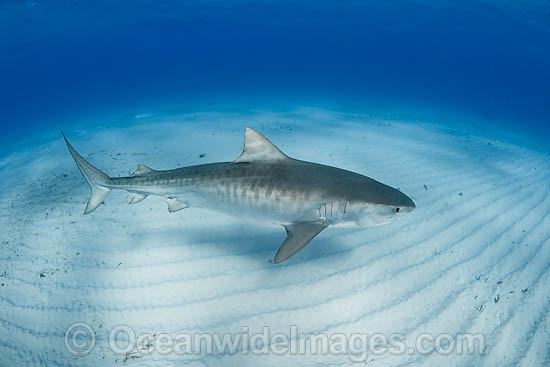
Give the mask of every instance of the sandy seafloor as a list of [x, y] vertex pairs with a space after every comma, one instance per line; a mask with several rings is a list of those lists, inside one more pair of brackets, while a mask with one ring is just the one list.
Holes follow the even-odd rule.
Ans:
[[[267, 325], [272, 333], [288, 333], [290, 325], [297, 325], [300, 333], [360, 333], [405, 334], [409, 347], [420, 333], [482, 333], [486, 339], [483, 353], [369, 355], [362, 366], [428, 366], [539, 366], [550, 363], [550, 275], [549, 156], [524, 144], [420, 122], [387, 120], [314, 109], [303, 109], [290, 112], [198, 113], [174, 116], [141, 115], [127, 126], [98, 129], [83, 128], [64, 131], [76, 149], [92, 163], [112, 176], [130, 174], [140, 162], [157, 169], [232, 160], [241, 153], [245, 125], [259, 130], [291, 157], [332, 165], [361, 173], [400, 189], [416, 201], [416, 210], [387, 225], [369, 229], [327, 229], [289, 261], [277, 266], [269, 262], [286, 236], [283, 229], [244, 223], [238, 219], [199, 208], [189, 208], [170, 215], [162, 198], [150, 197], [136, 205], [128, 206], [126, 192], [112, 192], [101, 207], [86, 217], [82, 213], [90, 191], [59, 136], [51, 142], [19, 149], [0, 160], [0, 265], [0, 366], [228, 366], [336, 366], [353, 364], [347, 355], [201, 354], [189, 355], [116, 355], [108, 349], [108, 333], [116, 325], [129, 325], [138, 333], [238, 333], [248, 326], [251, 335]], [[96, 347], [82, 358], [66, 351], [64, 330], [74, 322], [87, 322], [96, 331]]]

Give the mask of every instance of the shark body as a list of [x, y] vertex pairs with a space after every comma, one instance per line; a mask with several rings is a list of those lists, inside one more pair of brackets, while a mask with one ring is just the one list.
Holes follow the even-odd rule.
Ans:
[[127, 177], [110, 178], [83, 159], [64, 137], [65, 142], [75, 162], [91, 188], [91, 196], [83, 214], [88, 214], [97, 208], [112, 188], [128, 191], [131, 195], [129, 204], [141, 203], [148, 195], [166, 196], [169, 211], [174, 212], [193, 206], [213, 209], [251, 221], [284, 225], [287, 237], [275, 256], [274, 263], [280, 263], [295, 254], [325, 228], [333, 226], [351, 226], [368, 227], [388, 223], [398, 216], [415, 208], [414, 202], [402, 192], [363, 175], [334, 167], [294, 159], [285, 155], [272, 143], [253, 129], [245, 128], [245, 145], [242, 153], [235, 161], [191, 166], [170, 170], [155, 170], [140, 164], [134, 173]]

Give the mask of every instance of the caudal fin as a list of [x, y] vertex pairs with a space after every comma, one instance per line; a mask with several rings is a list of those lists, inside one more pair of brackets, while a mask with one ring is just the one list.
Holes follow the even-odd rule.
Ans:
[[91, 188], [91, 194], [89, 200], [85, 209], [84, 214], [88, 214], [97, 208], [101, 203], [102, 205], [104, 199], [110, 191], [109, 185], [111, 180], [108, 176], [88, 163], [71, 145], [66, 138], [62, 132], [62, 134], [65, 142], [70, 153], [82, 174]]

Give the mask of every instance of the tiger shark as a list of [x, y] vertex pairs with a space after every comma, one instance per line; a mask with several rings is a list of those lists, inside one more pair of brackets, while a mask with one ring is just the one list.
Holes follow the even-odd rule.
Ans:
[[344, 226], [369, 227], [388, 223], [397, 217], [414, 209], [416, 205], [410, 198], [400, 191], [363, 175], [335, 167], [289, 158], [266, 138], [252, 128], [246, 128], [244, 149], [239, 157], [231, 162], [212, 163], [167, 170], [154, 170], [142, 164], [128, 177], [110, 177], [90, 164], [73, 148], [63, 134], [63, 138], [72, 157], [92, 190], [84, 214], [89, 214], [103, 203], [106, 196], [113, 189], [124, 190], [130, 193], [129, 205], [139, 203], [151, 194], [167, 198], [168, 211], [172, 213], [189, 207], [209, 208], [251, 221], [282, 225], [288, 234], [272, 262], [277, 264], [291, 257], [327, 227]]

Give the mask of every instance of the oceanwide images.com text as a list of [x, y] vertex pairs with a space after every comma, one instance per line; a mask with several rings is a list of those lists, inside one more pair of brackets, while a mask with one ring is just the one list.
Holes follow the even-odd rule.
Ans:
[[128, 358], [128, 356], [167, 355], [248, 355], [347, 355], [351, 362], [365, 362], [369, 356], [394, 355], [427, 355], [431, 354], [448, 355], [483, 354], [485, 350], [485, 336], [481, 334], [442, 333], [437, 335], [426, 333], [415, 334], [414, 341], [399, 333], [386, 334], [380, 333], [331, 333], [327, 332], [311, 333], [300, 333], [297, 325], [291, 325], [287, 333], [273, 332], [269, 326], [265, 326], [258, 332], [252, 332], [250, 327], [244, 325], [238, 333], [191, 333], [187, 332], [171, 333], [160, 332], [138, 333], [129, 325], [116, 325], [107, 332], [97, 333], [88, 323], [78, 322], [68, 326], [65, 333], [65, 347], [71, 353], [78, 356], [85, 356], [93, 352], [98, 343], [107, 343], [107, 347], [115, 354]]

